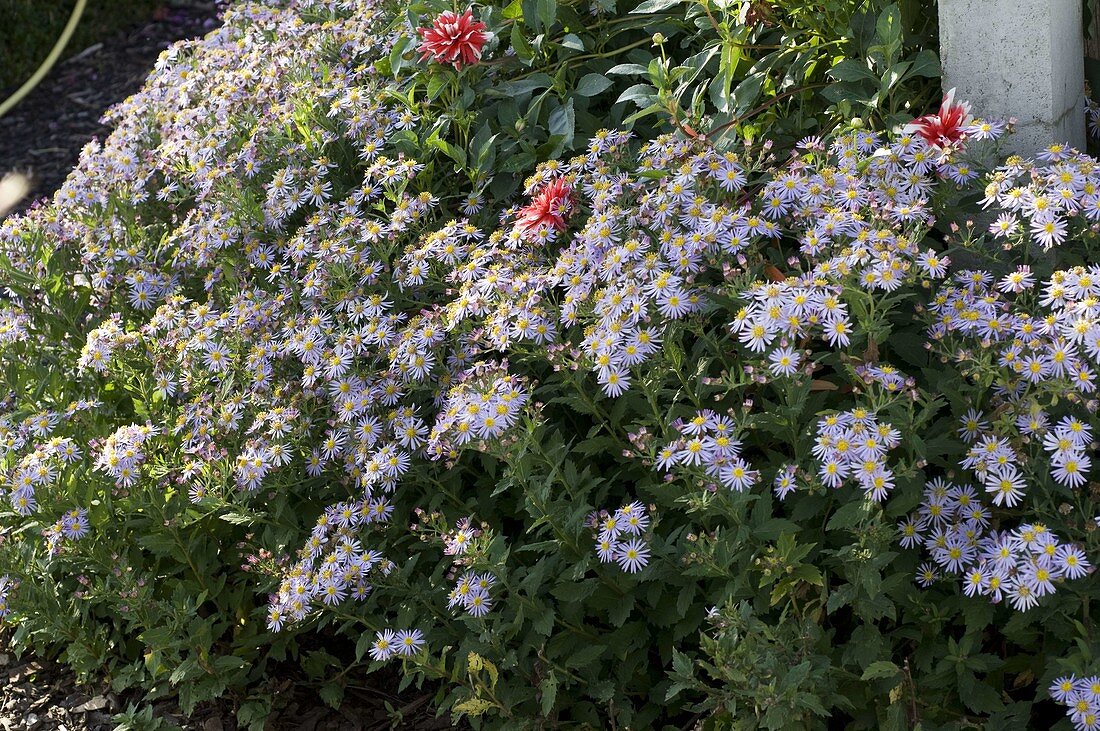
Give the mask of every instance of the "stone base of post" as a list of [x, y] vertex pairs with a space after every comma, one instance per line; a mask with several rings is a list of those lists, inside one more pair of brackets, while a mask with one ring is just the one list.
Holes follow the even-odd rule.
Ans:
[[1084, 42], [1081, 0], [939, 0], [941, 56], [944, 89], [957, 88], [956, 99], [971, 102], [974, 115], [1000, 119], [1017, 118], [1017, 133], [1006, 139], [1005, 146], [1015, 152], [1031, 155], [1053, 143], [1067, 143], [1080, 150], [1085, 150], [1084, 83]]

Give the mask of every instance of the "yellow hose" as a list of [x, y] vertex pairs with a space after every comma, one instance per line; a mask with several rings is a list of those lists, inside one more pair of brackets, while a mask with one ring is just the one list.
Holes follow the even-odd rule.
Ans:
[[37, 86], [53, 67], [71, 38], [77, 26], [86, 6], [87, 0], [77, 0], [76, 5], [69, 20], [48, 56], [29, 79], [0, 105], [0, 118], [17, 104], [32, 90]]

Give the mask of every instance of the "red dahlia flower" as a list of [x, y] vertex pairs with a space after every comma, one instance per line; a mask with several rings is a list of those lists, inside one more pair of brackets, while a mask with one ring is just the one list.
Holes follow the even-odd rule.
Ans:
[[572, 205], [572, 188], [564, 178], [558, 178], [544, 186], [528, 205], [520, 209], [518, 213], [517, 223], [525, 239], [538, 240], [538, 232], [544, 228], [554, 232], [564, 230], [566, 226], [565, 217]]
[[464, 64], [469, 65], [477, 62], [481, 57], [482, 48], [489, 37], [485, 32], [486, 24], [474, 20], [472, 10], [467, 10], [461, 17], [450, 11], [445, 11], [435, 19], [431, 28], [419, 28], [418, 31], [423, 39], [418, 50], [422, 52], [421, 60], [431, 58], [440, 63], [451, 63], [457, 69], [461, 69]]
[[944, 98], [938, 113], [934, 115], [926, 115], [918, 118], [905, 127], [905, 131], [918, 134], [930, 144], [941, 147], [960, 141], [964, 130], [972, 120], [969, 103], [956, 103], [954, 99], [955, 89], [951, 89]]

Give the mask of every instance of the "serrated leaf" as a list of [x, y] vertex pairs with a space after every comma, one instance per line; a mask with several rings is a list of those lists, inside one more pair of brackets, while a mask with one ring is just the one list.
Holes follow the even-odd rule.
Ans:
[[452, 710], [457, 713], [475, 717], [482, 715], [489, 709], [493, 707], [492, 703], [484, 699], [478, 698], [472, 698], [452, 706]]
[[594, 644], [585, 646], [574, 653], [565, 660], [565, 666], [573, 668], [582, 668], [597, 660], [607, 650], [605, 645]]
[[901, 672], [897, 665], [890, 661], [881, 660], [872, 663], [865, 669], [861, 677], [864, 681], [883, 678], [893, 678]]
[[552, 671], [539, 683], [539, 688], [541, 696], [540, 701], [540, 705], [543, 715], [548, 715], [555, 705], [558, 684], [554, 672]]
[[328, 683], [321, 686], [318, 693], [322, 700], [329, 706], [334, 709], [339, 709], [344, 697], [344, 687], [337, 683]]

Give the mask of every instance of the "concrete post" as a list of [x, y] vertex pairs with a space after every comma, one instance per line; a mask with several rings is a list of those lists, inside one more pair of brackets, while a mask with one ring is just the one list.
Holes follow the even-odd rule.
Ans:
[[1055, 142], [1070, 144], [1080, 150], [1085, 150], [1084, 83], [1084, 42], [1081, 0], [939, 0], [940, 38], [944, 89], [957, 88], [956, 100], [970, 101], [975, 116], [1017, 120], [1017, 133], [1006, 139], [1005, 147], [1022, 154], [1032, 154]]

